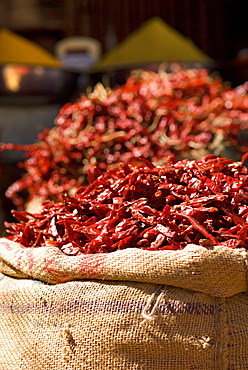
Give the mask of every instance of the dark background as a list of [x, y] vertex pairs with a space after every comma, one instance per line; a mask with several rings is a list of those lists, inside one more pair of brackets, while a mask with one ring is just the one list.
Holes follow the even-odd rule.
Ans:
[[[53, 52], [55, 43], [64, 37], [82, 35], [97, 38], [102, 44], [103, 52], [109, 50], [114, 44], [122, 40], [141, 25], [144, 21], [154, 16], [158, 16], [181, 33], [194, 41], [197, 46], [214, 59], [227, 61], [233, 59], [241, 48], [248, 46], [248, 25], [247, 19], [248, 2], [237, 0], [127, 0], [15, 0], [0, 0], [0, 25], [8, 28], [40, 44]], [[34, 7], [36, 11], [36, 20], [34, 16]], [[23, 18], [20, 17], [23, 12]]]

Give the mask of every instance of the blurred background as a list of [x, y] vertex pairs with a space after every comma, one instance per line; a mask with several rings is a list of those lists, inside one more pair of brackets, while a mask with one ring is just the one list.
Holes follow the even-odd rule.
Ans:
[[[216, 1], [202, 0], [88, 0], [0, 0], [0, 74], [0, 142], [10, 142], [16, 144], [32, 144], [36, 139], [38, 134], [46, 127], [51, 128], [62, 104], [74, 100], [91, 85], [101, 81], [107, 70], [106, 64], [101, 71], [101, 60], [126, 40], [147, 21], [153, 17], [158, 17], [169, 27], [166, 31], [184, 40], [208, 58], [199, 61], [213, 71], [218, 71], [224, 80], [230, 82], [234, 87], [248, 80], [248, 25], [247, 18], [248, 2], [237, 0], [220, 0]], [[3, 196], [8, 186], [20, 176], [21, 171], [16, 165], [22, 158], [23, 152], [0, 152], [0, 225], [8, 215], [8, 210], [12, 208], [12, 203]], [[108, 78], [113, 85], [123, 80], [129, 70], [128, 66], [116, 66], [114, 57]], [[34, 53], [23, 52], [24, 40], [32, 42], [27, 47], [40, 47], [42, 50], [34, 49]], [[41, 63], [39, 57], [41, 51], [51, 53], [45, 56], [50, 59], [51, 63]], [[37, 54], [38, 59], [29, 63], [26, 59]], [[130, 49], [130, 68], [136, 65], [132, 61], [132, 49]], [[57, 68], [55, 59], [62, 63], [62, 68]], [[20, 35], [23, 39], [14, 39]], [[95, 66], [99, 67], [95, 70], [90, 68]], [[19, 46], [21, 53], [16, 53]], [[150, 61], [144, 60], [144, 65]], [[15, 55], [11, 52], [16, 49]], [[197, 61], [192, 60], [192, 65]], [[125, 54], [127, 49], [123, 49]], [[187, 61], [190, 65], [189, 57]]]
[[148, 19], [154, 16], [158, 16], [182, 34], [192, 39], [203, 51], [216, 60], [231, 60], [236, 56], [240, 49], [247, 46], [247, 36], [248, 32], [247, 19], [248, 5], [246, 1], [234, 0], [220, 0], [216, 1], [202, 0], [155, 0], [151, 1], [139, 0], [134, 1], [129, 0], [28, 0], [0, 0], [0, 26], [8, 28], [38, 43], [53, 53], [56, 42], [66, 37], [78, 35], [89, 36], [97, 39], [101, 42], [103, 53], [115, 46]]

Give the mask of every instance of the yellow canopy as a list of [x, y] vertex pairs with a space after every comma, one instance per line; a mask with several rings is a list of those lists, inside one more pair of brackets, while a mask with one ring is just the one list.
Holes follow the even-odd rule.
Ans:
[[138, 29], [132, 33], [112, 50], [104, 54], [103, 57], [94, 69], [99, 71], [111, 67], [120, 67], [134, 65], [139, 65], [149, 63], [156, 63], [166, 61], [193, 61], [208, 62], [212, 59], [202, 51], [188, 38], [180, 34], [179, 32], [168, 25], [159, 17], [153, 17], [147, 21]]
[[16, 64], [33, 65], [37, 65], [47, 67], [51, 67], [60, 68], [61, 64], [59, 60], [44, 48], [33, 42], [3, 27], [0, 31], [0, 64]]

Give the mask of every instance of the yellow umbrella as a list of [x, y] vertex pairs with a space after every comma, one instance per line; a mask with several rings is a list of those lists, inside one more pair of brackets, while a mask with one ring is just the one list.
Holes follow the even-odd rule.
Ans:
[[45, 49], [34, 42], [27, 39], [3, 27], [0, 31], [0, 64], [16, 64], [33, 65], [37, 65], [46, 67], [50, 67], [61, 68], [61, 62], [52, 54]]
[[123, 67], [133, 65], [138, 65], [150, 63], [156, 63], [166, 61], [210, 62], [212, 59], [208, 56], [195, 45], [192, 40], [180, 34], [179, 32], [168, 25], [159, 17], [153, 17], [147, 21], [138, 29], [132, 33], [125, 39], [117, 45], [117, 47], [104, 54], [99, 63], [95, 66], [94, 71], [99, 71], [104, 70], [110, 67]]

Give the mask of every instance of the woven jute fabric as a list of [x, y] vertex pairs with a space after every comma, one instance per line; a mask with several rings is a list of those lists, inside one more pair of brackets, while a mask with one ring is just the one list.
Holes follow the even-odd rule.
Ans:
[[111, 253], [68, 257], [55, 248], [27, 248], [2, 237], [0, 245], [0, 370], [33, 370], [130, 369], [202, 370], [206, 369], [235, 370], [248, 368], [248, 337], [247, 252], [242, 249], [233, 249], [217, 246], [210, 250], [196, 245], [189, 245], [182, 251], [147, 251], [134, 248]]

